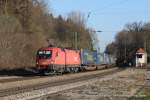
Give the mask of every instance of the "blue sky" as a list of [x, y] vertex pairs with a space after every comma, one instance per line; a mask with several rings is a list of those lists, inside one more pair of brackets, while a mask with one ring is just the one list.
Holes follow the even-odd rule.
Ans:
[[52, 11], [55, 16], [59, 15], [59, 14], [65, 17], [67, 16], [67, 14], [73, 11], [78, 11], [84, 14], [86, 18], [89, 12], [91, 12], [91, 14], [87, 22], [88, 26], [94, 28], [95, 30], [99, 30], [104, 31], [100, 33], [96, 33], [98, 34], [98, 38], [100, 42], [100, 44], [99, 42], [102, 51], [104, 50], [106, 45], [114, 40], [116, 33], [122, 29], [123, 29], [124, 25], [128, 23], [137, 22], [141, 22], [139, 21], [145, 22], [149, 22], [150, 20], [150, 8], [149, 3], [150, 5], [150, 0], [47, 0], [48, 6]]

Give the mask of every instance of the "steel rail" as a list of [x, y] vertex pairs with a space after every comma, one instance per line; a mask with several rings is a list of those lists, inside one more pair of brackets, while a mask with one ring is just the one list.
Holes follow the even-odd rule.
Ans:
[[117, 72], [123, 71], [123, 69], [116, 69], [111, 71], [95, 74], [91, 75], [87, 75], [75, 78], [70, 79], [66, 79], [52, 82], [40, 83], [41, 84], [32, 85], [21, 87], [10, 88], [8, 89], [0, 90], [0, 97], [3, 97], [16, 94], [27, 92], [35, 90], [43, 89], [45, 88], [57, 86], [68, 84], [77, 82], [89, 80], [95, 78], [101, 78], [107, 75], [109, 75], [113, 74]]

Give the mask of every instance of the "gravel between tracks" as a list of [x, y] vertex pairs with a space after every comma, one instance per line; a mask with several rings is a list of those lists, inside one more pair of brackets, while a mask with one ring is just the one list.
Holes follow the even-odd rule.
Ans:
[[[139, 91], [141, 87], [145, 86], [150, 86], [150, 81], [148, 81], [150, 78], [150, 71], [149, 71], [142, 69], [128, 69], [124, 71], [111, 76], [107, 76], [106, 78], [102, 79], [98, 79], [86, 85], [79, 88], [69, 90], [60, 92], [49, 96], [50, 100], [127, 100], [131, 97], [134, 96], [136, 96], [137, 91]], [[145, 95], [139, 95], [142, 97]], [[145, 100], [150, 100], [150, 98], [148, 99]], [[43, 97], [42, 100], [44, 100]], [[46, 97], [45, 100], [47, 100]], [[40, 98], [39, 100], [41, 100]]]
[[109, 71], [116, 69], [118, 68], [111, 68], [113, 69], [108, 69], [104, 70], [94, 71], [83, 73], [72, 74], [68, 74], [61, 76], [48, 77], [44, 77], [43, 79], [43, 77], [35, 79], [34, 78], [30, 80], [24, 80], [12, 82], [4, 83], [0, 83], [0, 88], [1, 86], [0, 90], [2, 90], [15, 87], [23, 87], [24, 86], [36, 84], [48, 82], [52, 82], [60, 80], [69, 79], [83, 76], [93, 74], [101, 73]]
[[[111, 100], [128, 100], [129, 97], [135, 96], [140, 89], [144, 86], [150, 86], [150, 80], [149, 82], [150, 76], [150, 71], [148, 71], [144, 69], [134, 69], [130, 68], [125, 70], [124, 71], [118, 72], [115, 74], [105, 76], [102, 78], [97, 78], [79, 82], [72, 83], [65, 85], [51, 87], [43, 89], [36, 90], [30, 91], [32, 92], [27, 92], [14, 95], [8, 96], [1, 98], [0, 99], [1, 100], [18, 100], [16, 99], [23, 100], [31, 100], [29, 99], [38, 100], [46, 100], [48, 96], [50, 99], [47, 100], [49, 100]], [[79, 77], [90, 74], [101, 73], [108, 71], [108, 70], [102, 70], [102, 71], [91, 72], [78, 74], [74, 74], [61, 76], [45, 78], [45, 80], [43, 77], [43, 80], [52, 81], [67, 79], [70, 78], [67, 76], [74, 77]], [[25, 81], [27, 85], [28, 85], [29, 80]], [[38, 80], [37, 82], [39, 82], [39, 80], [40, 79], [35, 79]], [[140, 95], [141, 97], [145, 95]], [[36, 81], [34, 80], [33, 80], [31, 81]], [[113, 69], [108, 69], [111, 70]]]
[[[52, 87], [46, 88], [47, 89], [34, 90], [31, 92], [27, 92], [14, 95], [4, 97], [0, 98], [0, 99], [9, 100], [13, 100], [22, 99], [20, 100], [24, 99], [23, 100], [40, 97], [44, 95], [46, 95], [54, 93], [68, 89], [69, 89], [82, 86], [85, 85], [86, 85], [92, 82], [92, 83], [97, 81], [95, 79], [94, 77], [94, 79], [90, 79], [85, 81], [76, 82], [67, 84], [68, 85], [64, 85]], [[104, 70], [106, 71], [100, 71], [102, 72], [98, 71], [98, 72], [97, 71], [93, 73], [93, 72], [90, 72], [91, 75], [92, 73], [94, 74], [99, 72], [100, 73], [102, 73], [108, 71], [108, 70]], [[112, 78], [114, 75], [110, 75], [108, 79]], [[109, 68], [109, 71], [113, 70], [115, 69], [111, 69], [111, 70]], [[105, 80], [107, 78], [101, 78]], [[103, 77], [105, 77], [104, 75]]]
[[[115, 70], [118, 68], [114, 68], [110, 69], [97, 71], [87, 72], [88, 73], [73, 74], [65, 75], [61, 76], [51, 77], [42, 78], [30, 80], [19, 81], [6, 83], [5, 84], [1, 83], [0, 86], [1, 86], [0, 90], [2, 90], [15, 87], [21, 87], [29, 85], [37, 84], [41, 83], [50, 82], [48, 81], [54, 82], [58, 80], [70, 79], [79, 77], [88, 75], [101, 73], [113, 70]], [[10, 100], [15, 100], [17, 99], [12, 99], [12, 97], [10, 97]], [[6, 99], [6, 97], [5, 100], [9, 99], [8, 98]], [[5, 98], [0, 98], [1, 99], [3, 99]]]

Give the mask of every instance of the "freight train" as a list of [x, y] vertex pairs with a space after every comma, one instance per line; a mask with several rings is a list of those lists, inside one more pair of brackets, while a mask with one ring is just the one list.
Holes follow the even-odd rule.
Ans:
[[102, 64], [112, 64], [112, 61], [111, 63], [107, 61], [106, 60], [107, 56], [101, 55], [96, 51], [92, 51], [81, 49], [83, 50], [76, 50], [63, 48], [53, 47], [44, 47], [46, 48], [41, 48], [37, 51], [36, 60], [36, 65], [38, 69], [39, 72], [46, 75], [51, 74], [58, 73], [73, 72], [77, 72], [81, 71], [86, 70], [89, 68], [97, 69], [98, 66]]

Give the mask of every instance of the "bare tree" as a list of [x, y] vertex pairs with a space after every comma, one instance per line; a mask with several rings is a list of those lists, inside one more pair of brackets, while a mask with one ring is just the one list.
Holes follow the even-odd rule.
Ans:
[[69, 20], [76, 24], [77, 25], [79, 25], [81, 27], [85, 27], [85, 19], [84, 14], [81, 14], [83, 13], [72, 11], [74, 12], [69, 13], [68, 16], [68, 20]]
[[148, 41], [150, 37], [150, 32], [149, 28], [150, 28], [148, 23], [144, 23], [146, 24], [139, 22], [140, 23], [134, 22], [136, 23], [127, 24], [124, 29], [117, 34], [115, 39], [115, 43], [117, 48], [117, 54], [118, 62], [124, 63], [124, 62], [128, 63], [129, 62], [133, 62], [134, 64], [135, 60], [135, 54], [137, 50], [137, 49], [142, 48], [144, 48], [149, 54], [149, 44], [148, 46], [149, 42]]

